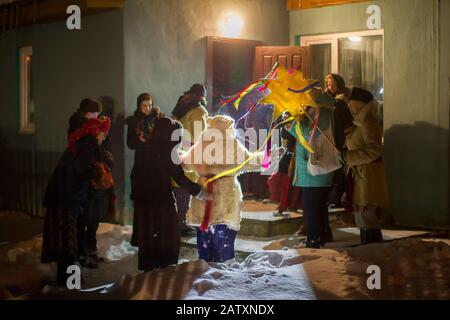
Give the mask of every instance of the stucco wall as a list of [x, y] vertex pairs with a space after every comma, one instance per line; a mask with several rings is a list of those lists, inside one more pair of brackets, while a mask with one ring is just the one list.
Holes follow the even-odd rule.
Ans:
[[[86, 17], [82, 17], [82, 29], [78, 31], [69, 31], [66, 27], [65, 21], [49, 24], [38, 25], [9, 32], [0, 37], [0, 65], [2, 69], [0, 76], [1, 84], [0, 89], [2, 117], [0, 117], [0, 125], [6, 132], [9, 142], [20, 149], [22, 140], [30, 140], [33, 136], [36, 141], [36, 148], [41, 151], [63, 151], [67, 139], [64, 133], [67, 129], [69, 116], [76, 110], [82, 98], [108, 96], [116, 102], [116, 111], [120, 111], [123, 107], [123, 76], [122, 11], [115, 11], [109, 13]], [[36, 133], [32, 135], [18, 135], [18, 73], [18, 61], [19, 49], [23, 46], [33, 46], [33, 71], [34, 91], [36, 107]]]
[[[14, 149], [33, 150], [39, 166], [33, 169], [36, 174], [47, 174], [53, 170], [54, 163], [66, 147], [67, 140], [68, 118], [77, 109], [82, 97], [109, 97], [104, 99], [106, 108], [113, 108], [114, 119], [111, 134], [115, 136], [113, 150], [117, 158], [117, 164], [114, 170], [118, 186], [119, 208], [123, 192], [123, 120], [123, 97], [124, 87], [123, 64], [123, 16], [121, 10], [82, 18], [82, 30], [69, 32], [64, 21], [23, 28], [0, 35], [0, 108], [1, 112], [0, 127], [9, 146]], [[36, 114], [36, 134], [19, 134], [18, 80], [19, 74], [18, 62], [19, 50], [23, 46], [33, 46], [33, 77]]]
[[450, 74], [449, 63], [450, 56], [448, 31], [450, 15], [449, 0], [379, 0], [361, 3], [295, 11], [290, 12], [290, 43], [294, 45], [295, 35], [307, 35], [366, 30], [367, 7], [372, 4], [378, 4], [381, 9], [382, 26], [384, 30], [385, 52], [384, 89], [385, 159], [389, 182], [389, 191], [392, 203], [389, 209], [398, 223], [442, 227], [448, 227], [450, 223], [448, 210], [449, 180], [449, 83], [448, 78]]

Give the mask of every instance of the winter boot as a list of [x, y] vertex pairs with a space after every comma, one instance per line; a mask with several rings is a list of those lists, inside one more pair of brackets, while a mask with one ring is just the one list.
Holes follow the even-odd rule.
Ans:
[[368, 236], [368, 230], [360, 229], [360, 233], [361, 245], [365, 245], [369, 243]]
[[368, 243], [378, 243], [383, 241], [383, 239], [381, 229], [369, 229], [366, 231], [368, 235]]
[[321, 244], [320, 240], [306, 240], [305, 246], [306, 248], [319, 249], [321, 248]]

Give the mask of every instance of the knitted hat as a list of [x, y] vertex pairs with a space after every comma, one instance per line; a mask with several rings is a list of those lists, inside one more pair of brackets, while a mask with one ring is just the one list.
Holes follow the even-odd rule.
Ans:
[[207, 95], [206, 88], [207, 87], [201, 84], [195, 84], [193, 85], [192, 85], [188, 92], [190, 94], [195, 95], [201, 97], [203, 97]]
[[354, 100], [362, 102], [367, 104], [368, 103], [374, 99], [373, 95], [368, 91], [364, 89], [356, 87], [353, 87], [353, 88], [350, 95], [349, 100]]

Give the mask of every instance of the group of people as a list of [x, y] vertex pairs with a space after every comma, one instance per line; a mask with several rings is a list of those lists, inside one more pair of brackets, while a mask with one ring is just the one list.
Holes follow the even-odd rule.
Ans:
[[[261, 170], [264, 156], [263, 152], [252, 154], [237, 139], [234, 120], [227, 116], [218, 115], [210, 117], [206, 108], [206, 87], [200, 84], [195, 84], [179, 98], [170, 118], [163, 115], [157, 107], [153, 107], [153, 97], [147, 93], [139, 95], [135, 114], [128, 118], [127, 144], [130, 149], [135, 150], [135, 160], [131, 175], [131, 198], [134, 203], [133, 233], [131, 243], [139, 248], [139, 269], [146, 271], [165, 267], [178, 262], [182, 234], [191, 227], [195, 228], [199, 258], [211, 262], [223, 262], [235, 258], [234, 244], [241, 220], [242, 192], [236, 176], [244, 172]], [[200, 156], [197, 162], [197, 155], [202, 155], [207, 147], [223, 150], [223, 160], [213, 165]], [[209, 179], [235, 167], [250, 157], [255, 157], [255, 164], [250, 163], [236, 171], [210, 182]], [[209, 137], [212, 130], [218, 130], [223, 133], [220, 139], [211, 140]], [[173, 140], [173, 132], [179, 128], [185, 134], [177, 135], [178, 139]], [[174, 150], [177, 157], [179, 161], [173, 160]], [[245, 158], [239, 159], [238, 154], [243, 154]]]
[[[138, 95], [135, 113], [127, 119], [127, 146], [134, 151], [134, 164], [131, 174], [131, 197], [134, 207], [132, 245], [138, 247], [138, 269], [146, 271], [162, 268], [178, 262], [182, 234], [195, 231], [199, 258], [212, 262], [224, 262], [235, 258], [234, 243], [241, 224], [242, 192], [238, 177], [241, 173], [261, 171], [266, 155], [265, 151], [250, 153], [238, 139], [235, 121], [227, 115], [209, 116], [206, 106], [206, 86], [195, 84], [181, 95], [170, 117], [163, 114], [159, 108], [153, 105], [153, 98], [148, 92]], [[287, 150], [282, 156], [277, 175], [281, 176], [277, 188], [270, 184], [270, 190], [280, 202], [277, 213], [282, 213], [289, 205], [292, 195], [301, 196], [307, 234], [305, 247], [317, 248], [333, 239], [328, 220], [328, 205], [330, 196], [340, 200], [346, 184], [347, 201], [352, 203], [357, 224], [361, 231], [361, 243], [377, 242], [382, 240], [377, 212], [388, 203], [386, 184], [382, 159], [382, 131], [372, 112], [373, 96], [366, 90], [359, 88], [347, 89], [341, 76], [333, 74], [326, 77], [326, 90], [313, 96], [329, 99], [330, 104], [306, 110], [310, 116], [301, 120], [301, 127], [295, 122], [282, 128], [282, 136], [287, 142]], [[111, 123], [109, 118], [99, 116], [103, 106], [96, 100], [84, 99], [69, 122], [68, 145], [49, 182], [44, 199], [46, 210], [42, 262], [56, 261], [58, 268], [58, 282], [65, 283], [67, 266], [77, 263], [95, 268], [100, 260], [97, 255], [96, 234], [101, 217], [114, 212], [114, 180], [111, 173], [113, 161], [108, 133]], [[332, 139], [346, 167], [325, 174], [313, 175], [308, 170], [309, 153], [299, 141], [299, 126], [303, 138], [311, 142], [331, 127]], [[222, 151], [223, 161], [214, 165], [201, 158], [195, 162], [196, 155], [211, 147]], [[210, 139], [212, 130], [222, 132], [221, 138]], [[278, 153], [273, 152], [270, 159], [273, 163]], [[179, 135], [173, 135], [176, 130], [186, 133]]]
[[297, 122], [284, 126], [282, 136], [287, 140], [287, 151], [280, 162], [279, 171], [269, 179], [269, 187], [272, 193], [272, 198], [280, 202], [274, 214], [278, 215], [287, 209], [290, 203], [294, 203], [300, 192], [306, 232], [305, 247], [318, 248], [333, 239], [329, 223], [329, 204], [340, 205], [343, 194], [346, 193], [346, 209], [354, 214], [356, 223], [360, 230], [362, 244], [382, 241], [379, 213], [380, 209], [388, 206], [387, 184], [382, 157], [382, 129], [374, 114], [374, 97], [369, 91], [356, 87], [350, 90], [345, 85], [345, 81], [340, 75], [331, 74], [326, 77], [326, 89], [322, 92], [316, 92], [312, 95], [318, 100], [325, 101], [329, 98], [329, 103], [319, 104], [319, 108], [307, 108], [309, 116], [301, 120], [301, 135], [308, 141], [313, 141], [328, 131], [333, 133], [325, 143], [330, 143], [340, 156], [342, 167], [332, 172], [314, 175], [307, 169], [311, 155], [302, 144], [298, 143], [299, 133], [296, 129]]

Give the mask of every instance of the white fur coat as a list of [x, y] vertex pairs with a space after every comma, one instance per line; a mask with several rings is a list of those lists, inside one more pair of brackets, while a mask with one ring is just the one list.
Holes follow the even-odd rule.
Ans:
[[[242, 144], [236, 137], [236, 132], [233, 127], [234, 122], [231, 118], [224, 116], [216, 116], [208, 121], [208, 127], [201, 136], [199, 142], [194, 145], [183, 157], [185, 170], [195, 170], [199, 176], [198, 183], [202, 184], [209, 178], [239, 165], [252, 155]], [[237, 232], [240, 228], [242, 201], [242, 191], [236, 176], [245, 172], [261, 170], [264, 157], [264, 151], [255, 154], [249, 163], [239, 170], [231, 175], [220, 178], [214, 181], [213, 201], [211, 217], [208, 225], [221, 224], [225, 224]], [[205, 202], [192, 197], [191, 205], [187, 215], [187, 224], [194, 226], [198, 226], [202, 223], [205, 212]], [[221, 133], [219, 136], [214, 133]]]

